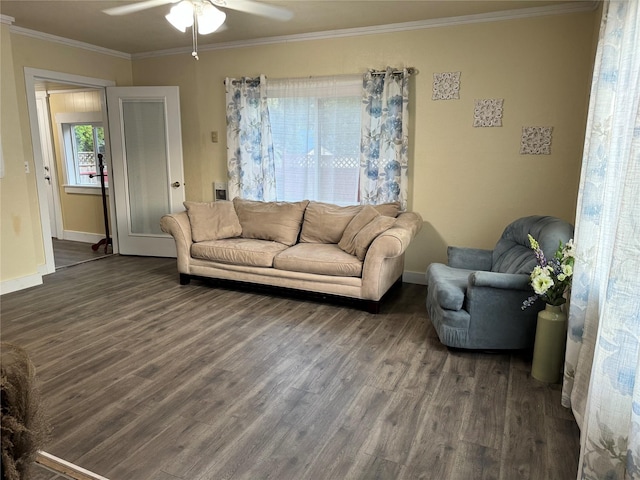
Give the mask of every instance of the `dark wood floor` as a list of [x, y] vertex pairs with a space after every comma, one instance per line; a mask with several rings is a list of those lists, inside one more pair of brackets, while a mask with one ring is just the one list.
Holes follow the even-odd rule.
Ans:
[[[405, 284], [394, 292], [377, 316], [339, 305], [216, 288], [197, 281], [187, 286], [179, 286], [174, 260], [115, 256], [65, 269], [45, 277], [44, 285], [2, 296], [1, 339], [26, 347], [35, 363], [54, 431], [46, 451], [113, 480], [333, 479], [574, 479], [579, 451], [579, 432], [570, 412], [560, 407], [560, 386], [543, 384], [530, 378], [530, 361], [518, 355], [449, 351], [440, 344], [424, 310], [425, 286]], [[34, 471], [36, 480], [60, 478], [43, 471]]]
[[92, 244], [88, 243], [66, 240], [61, 240], [54, 238], [52, 240], [53, 244], [55, 267], [58, 269], [64, 268], [100, 258], [104, 258], [107, 255], [112, 253], [112, 246], [108, 247], [107, 253], [105, 253], [105, 246], [100, 246], [95, 252], [92, 248]]

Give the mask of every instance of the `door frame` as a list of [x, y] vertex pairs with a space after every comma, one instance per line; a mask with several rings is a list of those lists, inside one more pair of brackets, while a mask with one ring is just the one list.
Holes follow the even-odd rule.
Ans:
[[53, 237], [60, 238], [63, 231], [62, 213], [60, 197], [58, 188], [59, 184], [59, 177], [56, 166], [50, 117], [49, 100], [49, 92], [36, 91], [36, 99], [38, 111], [38, 115], [39, 127], [38, 132], [41, 138], [43, 161], [44, 167], [49, 166], [50, 185], [45, 185], [46, 189], [52, 191], [47, 193], [47, 204], [49, 208], [50, 222]]
[[[48, 81], [97, 89], [101, 91], [101, 103], [105, 141], [107, 171], [112, 172], [109, 135], [108, 128], [108, 115], [106, 103], [106, 87], [115, 86], [115, 81], [28, 67], [24, 68], [27, 103], [33, 153], [35, 174], [40, 217], [41, 231], [46, 264], [38, 266], [38, 272], [43, 275], [55, 272], [55, 263], [49, 216], [49, 210], [46, 187], [44, 176], [44, 165], [37, 111], [36, 90], [36, 83], [40, 81]], [[118, 252], [118, 239], [115, 218], [116, 214], [114, 193], [110, 192], [109, 198], [110, 214], [110, 231], [114, 254]]]

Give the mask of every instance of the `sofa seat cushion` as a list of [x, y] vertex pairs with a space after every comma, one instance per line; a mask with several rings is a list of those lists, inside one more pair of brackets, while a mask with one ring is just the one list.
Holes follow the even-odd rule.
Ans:
[[309, 202], [308, 200], [297, 202], [267, 202], [246, 200], [235, 197], [233, 202], [242, 230], [242, 237], [249, 238], [275, 241], [290, 246], [297, 243], [305, 210]]
[[198, 259], [207, 260], [223, 263], [248, 266], [267, 267], [272, 267], [276, 255], [288, 248], [288, 246], [278, 242], [264, 240], [240, 238], [234, 238], [232, 239], [225, 239], [195, 243], [191, 247], [191, 256]]
[[336, 246], [338, 245], [332, 244], [300, 243], [283, 251], [276, 256], [274, 260], [274, 265], [275, 269], [334, 276], [360, 277], [362, 273], [362, 269], [363, 263], [354, 256], [346, 253]]
[[429, 292], [441, 307], [448, 310], [461, 310], [463, 306], [469, 277], [473, 270], [453, 268], [440, 263], [432, 263], [427, 269], [426, 275]]

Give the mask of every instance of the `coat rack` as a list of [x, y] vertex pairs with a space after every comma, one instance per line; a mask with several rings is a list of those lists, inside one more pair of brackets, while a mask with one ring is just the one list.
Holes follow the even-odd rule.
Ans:
[[105, 231], [105, 238], [101, 239], [98, 243], [91, 246], [92, 250], [97, 251], [101, 245], [105, 245], [105, 254], [107, 254], [109, 245], [112, 245], [112, 241], [110, 237], [108, 215], [107, 201], [106, 194], [103, 155], [99, 153], [98, 156], [98, 161], [99, 173], [95, 175], [90, 173], [89, 178], [97, 177], [96, 176], [100, 178], [102, 199]]

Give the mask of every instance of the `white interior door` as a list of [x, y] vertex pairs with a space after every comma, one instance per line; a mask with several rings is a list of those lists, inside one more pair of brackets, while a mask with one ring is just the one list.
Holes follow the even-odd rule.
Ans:
[[183, 210], [184, 189], [179, 99], [179, 87], [107, 87], [107, 100], [113, 177], [109, 179], [115, 194], [116, 217], [120, 254], [139, 255], [169, 257], [176, 257], [175, 242], [171, 236], [162, 232], [159, 223], [162, 215]]

